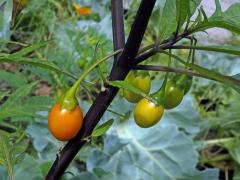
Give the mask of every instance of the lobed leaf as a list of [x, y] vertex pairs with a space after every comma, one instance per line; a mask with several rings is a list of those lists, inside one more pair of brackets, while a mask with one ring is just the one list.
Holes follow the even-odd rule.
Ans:
[[216, 8], [216, 9], [214, 13], [211, 17], [209, 17], [207, 21], [205, 20], [201, 22], [197, 22], [199, 23], [190, 31], [192, 32], [203, 31], [210, 28], [216, 27], [223, 28], [236, 33], [240, 33], [240, 20], [239, 22], [240, 14], [240, 3], [236, 3], [230, 6], [226, 11], [222, 12], [221, 7], [219, 0], [215, 0]]

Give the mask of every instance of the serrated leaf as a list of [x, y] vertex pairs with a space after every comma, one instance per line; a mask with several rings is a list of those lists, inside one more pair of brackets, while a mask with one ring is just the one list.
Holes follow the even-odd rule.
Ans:
[[[176, 55], [172, 55], [172, 57], [179, 61], [181, 63], [187, 66], [192, 68], [194, 70], [198, 72], [199, 74], [204, 75], [204, 76], [209, 78], [210, 79], [221, 82], [228, 85], [232, 87], [235, 87], [237, 84], [239, 87], [240, 83], [240, 80], [233, 78], [230, 76], [223, 75], [220, 73], [208, 69], [203, 67], [196, 64], [190, 64], [186, 63], [186, 62], [177, 56]], [[166, 52], [165, 54], [167, 54]]]
[[[39, 110], [44, 106], [40, 104], [36, 104], [34, 105], [30, 103], [29, 104], [25, 104], [24, 101], [21, 101], [21, 99], [31, 92], [32, 89], [36, 83], [34, 82], [35, 83], [28, 84], [23, 86], [19, 88], [11, 94], [11, 95], [2, 106], [0, 106], [1, 111], [0, 112], [0, 118], [1, 120], [7, 117], [25, 116], [32, 117], [35, 115], [36, 116], [35, 112], [38, 107], [41, 107], [41, 108], [37, 109]], [[28, 101], [24, 100], [29, 103], [29, 99]], [[21, 104], [22, 103], [22, 106]]]
[[20, 64], [25, 64], [34, 66], [39, 67], [53, 71], [58, 72], [58, 73], [62, 72], [60, 68], [52, 62], [51, 61], [43, 60], [35, 58], [19, 57], [19, 58], [17, 57], [7, 56], [4, 56], [0, 57], [0, 63], [3, 62], [15, 63]]
[[0, 164], [4, 166], [6, 168], [10, 179], [13, 179], [13, 167], [14, 163], [13, 158], [13, 152], [12, 145], [10, 143], [9, 139], [10, 135], [7, 132], [0, 130]]
[[240, 56], [240, 48], [235, 46], [223, 46], [213, 45], [209, 46], [205, 45], [204, 46], [202, 45], [199, 45], [195, 46], [183, 46], [180, 48], [185, 49], [194, 49], [203, 51], [207, 51], [218, 52], [234, 55]]
[[36, 84], [36, 82], [33, 82], [33, 83], [25, 85], [22, 85], [24, 86], [18, 88], [8, 99], [1, 107], [1, 111], [0, 114], [4, 111], [10, 108], [15, 105], [17, 101], [18, 101], [23, 97], [30, 93], [30, 92], [32, 89]]
[[19, 58], [28, 54], [38, 49], [47, 45], [48, 43], [49, 45], [49, 41], [45, 41], [47, 42], [36, 43], [38, 44], [31, 45], [28, 47], [26, 47], [17, 52], [10, 55], [10, 57], [17, 58]]
[[194, 28], [192, 32], [203, 31], [210, 28], [216, 27], [223, 28], [236, 33], [240, 33], [240, 20], [239, 22], [240, 14], [240, 3], [236, 3], [230, 6], [226, 11], [222, 12], [219, 0], [215, 0], [216, 8], [216, 10], [214, 14], [209, 18], [208, 17], [208, 21], [204, 21], [197, 24]]
[[[0, 112], [0, 119], [3, 119], [7, 117], [23, 117], [22, 120], [22, 121], [30, 119], [33, 117], [42, 117], [42, 115], [38, 114], [36, 114], [36, 112], [41, 111], [47, 111], [53, 103], [53, 99], [48, 97], [42, 96], [35, 96], [24, 100], [20, 99], [14, 102], [17, 102], [15, 103], [11, 106], [12, 107], [4, 110], [5, 111]], [[19, 105], [20, 104], [22, 105]]]
[[156, 100], [151, 97], [140, 90], [132, 85], [126, 81], [109, 81], [109, 84], [115, 87], [122, 88], [130, 91], [143, 97], [155, 103], [156, 103]]
[[13, 87], [19, 87], [26, 84], [27, 82], [27, 81], [24, 76], [17, 74], [16, 74], [2, 70], [0, 70], [0, 80], [2, 80], [6, 82], [8, 84]]
[[91, 136], [93, 137], [97, 137], [102, 135], [105, 134], [112, 125], [114, 121], [115, 120], [111, 119], [95, 128]]

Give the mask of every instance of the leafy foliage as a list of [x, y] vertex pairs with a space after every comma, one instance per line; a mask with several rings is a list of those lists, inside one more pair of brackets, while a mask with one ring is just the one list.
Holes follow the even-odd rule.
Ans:
[[[238, 3], [236, 3], [231, 6], [224, 12], [222, 12], [221, 7], [219, 0], [215, 0], [216, 6], [216, 10], [214, 14], [209, 18], [208, 19], [205, 15], [203, 21], [198, 23], [193, 29], [194, 32], [199, 31], [203, 31], [210, 28], [214, 27], [218, 27], [222, 28], [227, 29], [233, 32], [240, 33], [239, 12], [240, 8], [240, 4]], [[202, 12], [204, 12], [203, 10]]]
[[[0, 106], [1, 110], [0, 115], [0, 119], [2, 120], [8, 117], [25, 117], [23, 118], [30, 117], [34, 117], [37, 115], [36, 112], [41, 110], [48, 109], [48, 107], [52, 104], [50, 99], [46, 97], [42, 97], [38, 96], [23, 100], [23, 97], [27, 96], [35, 85], [36, 85], [35, 81], [34, 83], [21, 86], [13, 93], [11, 95], [4, 104]], [[18, 104], [23, 103], [21, 106]]]
[[[233, 179], [239, 179], [240, 156], [239, 143], [239, 93], [234, 92], [226, 85], [230, 85], [240, 92], [237, 83], [239, 79], [239, 60], [240, 51], [238, 47], [230, 45], [186, 45], [190, 41], [185, 39], [178, 42], [177, 46], [197, 50], [195, 64], [185, 64], [189, 51], [180, 49], [172, 50], [173, 56], [177, 57], [179, 61], [172, 62], [171, 66], [178, 68], [185, 66], [192, 70], [209, 78], [223, 83], [217, 84], [204, 79], [195, 78], [190, 94], [185, 96], [183, 101], [177, 109], [166, 111], [159, 125], [148, 130], [139, 128], [133, 123], [132, 112], [134, 106], [123, 100], [120, 93], [105, 113], [99, 126], [93, 131], [92, 140], [80, 152], [75, 160], [64, 175], [63, 179], [91, 179], [95, 180], [126, 179], [197, 179], [201, 180], [218, 179], [219, 172], [226, 172], [226, 169], [233, 168], [234, 174]], [[80, 75], [98, 59], [102, 58], [112, 50], [112, 35], [109, 29], [111, 26], [110, 5], [108, 0], [96, 1], [78, 0], [74, 2], [83, 7], [90, 7], [93, 13], [87, 16], [78, 15], [71, 6], [72, 1], [65, 1], [31, 0], [24, 7], [11, 0], [0, 0], [0, 81], [0, 165], [0, 179], [6, 179], [6, 173], [12, 179], [42, 179], [49, 170], [58, 150], [62, 148], [62, 144], [54, 140], [47, 128], [47, 112], [55, 101], [73, 84], [73, 80]], [[173, 37], [173, 33], [182, 34], [186, 29], [190, 36], [213, 27], [219, 27], [240, 34], [239, 24], [240, 8], [239, 3], [233, 5], [223, 12], [219, 0], [214, 1], [217, 7], [215, 12], [211, 17], [207, 16], [204, 9], [200, 6], [200, 0], [162, 0], [157, 2], [148, 27], [143, 45], [161, 43], [165, 40]], [[82, 108], [85, 114], [103, 85], [102, 80], [107, 81], [113, 62], [108, 61], [101, 65], [86, 78], [77, 96]], [[123, 1], [126, 7], [125, 22], [126, 37], [136, 13], [140, 1], [134, 0], [129, 2]], [[151, 99], [148, 95], [141, 92], [124, 81], [109, 81], [110, 85], [123, 89], [127, 89], [144, 97]], [[161, 84], [162, 73], [150, 72], [153, 84], [151, 92], [155, 92]], [[145, 64], [166, 64], [166, 59], [161, 54], [153, 58], [148, 59]], [[37, 93], [37, 84], [47, 92], [45, 96]], [[233, 35], [235, 44], [239, 44], [237, 35]]]

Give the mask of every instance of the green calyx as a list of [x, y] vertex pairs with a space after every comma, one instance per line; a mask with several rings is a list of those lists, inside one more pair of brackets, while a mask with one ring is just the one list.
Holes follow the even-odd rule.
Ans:
[[163, 85], [159, 90], [152, 94], [151, 97], [156, 100], [157, 104], [156, 103], [157, 106], [165, 104], [164, 103], [165, 90], [165, 86], [163, 89]]
[[76, 94], [77, 89], [78, 85], [77, 87], [75, 83], [65, 94], [59, 101], [61, 105], [62, 110], [63, 109], [68, 109], [66, 110], [70, 111], [74, 110], [78, 103], [77, 101]]

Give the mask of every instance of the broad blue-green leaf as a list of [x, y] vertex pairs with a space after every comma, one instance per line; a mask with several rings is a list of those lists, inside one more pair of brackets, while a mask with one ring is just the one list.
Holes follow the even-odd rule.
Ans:
[[189, 180], [196, 179], [203, 180], [202, 177], [205, 179], [217, 179], [218, 174], [217, 170], [200, 172], [195, 169], [198, 160], [197, 152], [194, 149], [192, 141], [182, 133], [177, 130], [176, 126], [172, 125], [168, 126], [160, 126], [158, 125], [149, 129], [143, 129], [136, 126], [131, 120], [124, 124], [119, 125], [116, 129], [108, 133], [109, 135], [105, 138], [103, 151], [96, 149], [92, 151], [87, 161], [87, 167], [90, 172], [93, 168], [100, 167], [111, 172], [116, 180], [125, 179], [150, 179], [148, 180], [162, 179], [166, 180], [179, 179]]
[[[240, 74], [237, 74], [231, 77], [234, 78], [238, 80], [240, 80]], [[240, 86], [237, 86], [237, 85], [233, 88], [239, 93], [240, 93]]]
[[162, 124], [169, 124], [167, 125], [173, 124], [177, 125], [178, 128], [184, 129], [184, 131], [194, 136], [199, 132], [200, 128], [201, 119], [196, 107], [195, 107], [193, 99], [191, 95], [186, 95], [181, 103], [178, 107], [171, 110], [165, 111], [161, 121]]
[[3, 180], [9, 180], [6, 170], [3, 166], [0, 165], [0, 179]]
[[2, 80], [8, 84], [13, 87], [19, 87], [25, 85], [27, 82], [26, 78], [20, 74], [16, 73], [17, 74], [9, 72], [2, 70], [0, 70], [0, 80]]
[[240, 14], [240, 3], [236, 3], [230, 6], [226, 11], [222, 12], [219, 0], [215, 0], [216, 6], [216, 10], [214, 14], [206, 21], [201, 22], [195, 27], [194, 28], [193, 32], [199, 31], [203, 31], [210, 28], [217, 27], [223, 28], [231, 31], [236, 33], [240, 33], [240, 20], [239, 22]]
[[73, 180], [77, 180], [81, 179], [82, 180], [112, 180], [113, 178], [112, 174], [109, 172], [104, 171], [102, 168], [97, 168], [93, 169], [93, 172], [83, 172], [73, 178], [70, 179]]
[[237, 166], [234, 171], [234, 175], [233, 180], [239, 180], [240, 178], [240, 166]]
[[25, 179], [28, 180], [32, 180], [43, 179], [43, 175], [42, 175], [39, 162], [31, 156], [29, 155], [25, 155], [25, 157], [22, 162], [21, 162], [14, 167], [14, 179], [17, 180], [21, 180]]
[[39, 152], [43, 151], [47, 146], [49, 142], [48, 137], [50, 134], [49, 135], [49, 130], [44, 126], [40, 124], [32, 124], [27, 127], [26, 131], [30, 136], [33, 142], [33, 145], [35, 149]]
[[99, 180], [93, 173], [89, 172], [82, 172], [81, 174], [70, 179], [71, 180], [80, 180], [78, 179], [85, 180]]
[[11, 0], [0, 0], [0, 41], [5, 41], [9, 39], [10, 35], [10, 25], [12, 17], [12, 15], [13, 1]]

